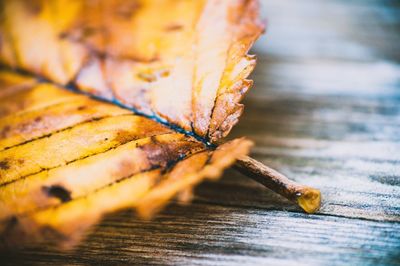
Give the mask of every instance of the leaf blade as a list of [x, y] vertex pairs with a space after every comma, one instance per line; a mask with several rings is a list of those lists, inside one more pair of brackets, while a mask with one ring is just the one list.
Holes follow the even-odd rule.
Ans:
[[[192, 187], [205, 178], [214, 178], [237, 157], [248, 152], [251, 142], [244, 140], [237, 140], [218, 147], [216, 151], [192, 137], [176, 132], [146, 117], [135, 115], [125, 109], [90, 99], [80, 94], [81, 100], [57, 102], [28, 110], [23, 110], [13, 115], [0, 118], [0, 125], [14, 122], [17, 124], [0, 143], [11, 143], [10, 139], [21, 134], [18, 124], [39, 124], [26, 129], [24, 141], [0, 150], [0, 237], [8, 241], [43, 241], [49, 237], [66, 247], [72, 247], [84, 236], [86, 231], [101, 218], [103, 214], [126, 208], [136, 208], [142, 217], [150, 217], [172, 198], [184, 191], [190, 191]], [[89, 103], [96, 111], [91, 112], [93, 118], [100, 113], [97, 110], [104, 108], [108, 114], [106, 118], [91, 119], [81, 122], [73, 120], [72, 124], [53, 124], [48, 130], [46, 135], [42, 135], [46, 120], [35, 118], [50, 116], [56, 121], [64, 121], [67, 116], [74, 116], [73, 112], [65, 113], [57, 110], [67, 110], [71, 107], [76, 108]], [[45, 84], [37, 84], [30, 89], [34, 94], [36, 90], [41, 90]], [[17, 104], [26, 100], [24, 97], [16, 97]], [[231, 148], [223, 153], [226, 146]], [[203, 156], [203, 160], [199, 160], [199, 156]]]
[[35, 235], [39, 241], [51, 236], [67, 245], [74, 245], [89, 227], [99, 220], [103, 214], [125, 208], [136, 208], [140, 216], [147, 218], [151, 216], [175, 196], [188, 199], [193, 187], [206, 178], [216, 179], [237, 158], [248, 153], [251, 141], [239, 139], [218, 146], [210, 145], [208, 141], [216, 143], [228, 134], [243, 110], [243, 105], [239, 103], [253, 82], [246, 79], [254, 67], [255, 59], [246, 53], [263, 29], [258, 19], [256, 0], [148, 1], [135, 6], [136, 1], [34, 1], [2, 1], [3, 15], [0, 25], [2, 44], [0, 48], [0, 62], [10, 68], [21, 70], [30, 75], [26, 76], [0, 71], [0, 124], [0, 237], [12, 241], [25, 235], [28, 241]]
[[[242, 112], [243, 107], [239, 102], [252, 83], [248, 81], [242, 82], [249, 75], [255, 64], [254, 58], [247, 55], [248, 50], [264, 28], [263, 24], [259, 21], [257, 1], [233, 0], [183, 1], [149, 1], [138, 3], [134, 1], [98, 1], [92, 2], [55, 0], [55, 1], [38, 1], [34, 13], [27, 1], [6, 1], [4, 16], [5, 23], [0, 25], [3, 38], [7, 44], [14, 47], [15, 53], [19, 59], [13, 64], [6, 60], [7, 51], [0, 48], [0, 60], [7, 64], [43, 76], [56, 83], [63, 85], [70, 84], [82, 91], [109, 101], [117, 101], [146, 115], [158, 117], [206, 139], [216, 142], [228, 134]], [[22, 25], [26, 19], [30, 21], [28, 28]], [[35, 36], [31, 36], [31, 31], [35, 31]], [[67, 69], [74, 69], [71, 74]]]

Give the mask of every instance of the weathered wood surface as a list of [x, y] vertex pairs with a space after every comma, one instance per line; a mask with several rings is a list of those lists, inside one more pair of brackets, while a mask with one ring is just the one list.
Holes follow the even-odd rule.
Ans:
[[256, 46], [259, 62], [254, 77], [256, 84], [246, 100], [246, 111], [233, 136], [246, 135], [256, 142], [253, 156], [297, 181], [321, 189], [323, 196], [323, 207], [317, 215], [307, 215], [287, 201], [230, 169], [220, 182], [200, 185], [194, 203], [189, 206], [172, 205], [152, 222], [139, 221], [129, 212], [122, 212], [108, 217], [77, 250], [66, 254], [42, 247], [1, 255], [0, 264], [20, 265], [25, 264], [47, 265], [60, 264], [76, 265], [97, 264], [244, 265], [400, 265], [400, 5], [398, 1], [348, 0], [264, 0], [263, 11], [269, 22], [269, 31]]

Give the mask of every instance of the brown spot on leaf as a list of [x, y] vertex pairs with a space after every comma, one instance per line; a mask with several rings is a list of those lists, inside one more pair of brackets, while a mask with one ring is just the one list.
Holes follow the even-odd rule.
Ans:
[[4, 161], [0, 161], [0, 169], [4, 170], [8, 170], [10, 168], [9, 163], [7, 160], [2, 160]]
[[103, 28], [97, 27], [93, 27], [81, 25], [79, 25], [67, 31], [59, 33], [59, 38], [62, 39], [66, 39], [75, 42], [81, 42], [86, 38], [87, 38], [91, 37], [95, 35], [99, 35], [105, 32]]
[[159, 76], [164, 77], [168, 77], [170, 74], [169, 70], [162, 70], [159, 72]]
[[114, 137], [114, 140], [118, 143], [122, 144], [127, 142], [131, 140], [132, 138], [132, 133], [130, 131], [124, 130], [119, 130]]
[[139, 73], [138, 72], [137, 77], [140, 79], [147, 82], [152, 82], [156, 81], [157, 78], [156, 77], [153, 73]]
[[62, 32], [59, 34], [59, 38], [62, 39], [67, 39], [69, 37], [69, 33], [67, 32]]
[[67, 202], [71, 200], [71, 192], [60, 185], [53, 185], [49, 186], [44, 186], [42, 187], [42, 191], [50, 197], [54, 197], [59, 199], [62, 202]]
[[187, 155], [196, 150], [202, 148], [202, 145], [193, 145], [193, 143], [188, 141], [166, 142], [162, 141], [158, 141], [157, 137], [151, 137], [151, 143], [147, 144], [140, 147], [139, 148], [144, 151], [151, 166], [151, 167], [155, 167], [168, 168], [173, 165], [178, 161], [182, 159]]
[[82, 33], [81, 31], [82, 37], [87, 37], [91, 36], [95, 34], [101, 33], [103, 30], [101, 28], [89, 27], [85, 27], [84, 29], [83, 27]]
[[26, 7], [28, 11], [30, 14], [35, 16], [39, 14], [42, 10], [43, 6], [42, 5], [43, 2], [40, 0], [31, 0], [29, 1], [25, 1]]
[[9, 125], [6, 126], [1, 130], [0, 134], [1, 138], [6, 138], [8, 135], [11, 129]]
[[119, 1], [114, 10], [114, 12], [115, 16], [121, 19], [126, 20], [130, 19], [142, 6], [137, 0], [133, 0], [127, 1], [129, 0]]
[[156, 70], [149, 70], [145, 72], [141, 72], [137, 74], [137, 77], [142, 80], [148, 82], [155, 82], [158, 78], [163, 77], [168, 77], [170, 73], [168, 69], [160, 69]]
[[183, 29], [183, 25], [177, 24], [171, 24], [165, 27], [165, 31], [178, 31], [182, 29]]

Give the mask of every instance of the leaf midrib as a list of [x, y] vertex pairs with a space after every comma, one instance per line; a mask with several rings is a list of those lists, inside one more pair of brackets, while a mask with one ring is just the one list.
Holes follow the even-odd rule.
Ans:
[[206, 137], [201, 136], [192, 131], [186, 130], [178, 125], [171, 123], [167, 120], [153, 113], [153, 115], [149, 115], [142, 112], [133, 107], [127, 106], [117, 99], [109, 100], [80, 90], [76, 85], [71, 82], [65, 85], [60, 84], [53, 81], [43, 76], [21, 68], [15, 68], [0, 64], [0, 70], [8, 71], [27, 76], [34, 78], [40, 83], [46, 83], [54, 85], [59, 88], [67, 90], [77, 94], [88, 96], [92, 99], [114, 105], [127, 110], [131, 111], [133, 114], [147, 118], [165, 126], [174, 131], [196, 139], [198, 141], [202, 143], [211, 149], [216, 149], [217, 145], [213, 143]]

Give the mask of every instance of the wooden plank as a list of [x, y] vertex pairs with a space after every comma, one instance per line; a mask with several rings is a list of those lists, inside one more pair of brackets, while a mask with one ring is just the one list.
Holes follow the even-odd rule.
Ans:
[[317, 58], [344, 59], [358, 61], [385, 60], [400, 60], [400, 51], [397, 46], [400, 40], [399, 29], [400, 10], [398, 1], [394, 0], [330, 0], [326, 1], [314, 0], [262, 0], [262, 13], [267, 17], [269, 26], [267, 32], [256, 45], [257, 52], [269, 56], [304, 58], [310, 59]]
[[[41, 249], [26, 251], [24, 261], [27, 265], [34, 261], [38, 265], [46, 265], [60, 263], [71, 265], [84, 265], [88, 264], [109, 265], [113, 264], [190, 265], [342, 265], [396, 265], [400, 247], [400, 223], [386, 223], [336, 217], [277, 211], [266, 211], [262, 209], [229, 207], [205, 204], [195, 204], [189, 207], [172, 206], [155, 220], [150, 222], [138, 221], [131, 212], [123, 212], [109, 217], [103, 223], [79, 249], [76, 253], [67, 254]], [[21, 261], [18, 254], [9, 253], [1, 260], [20, 265]]]

